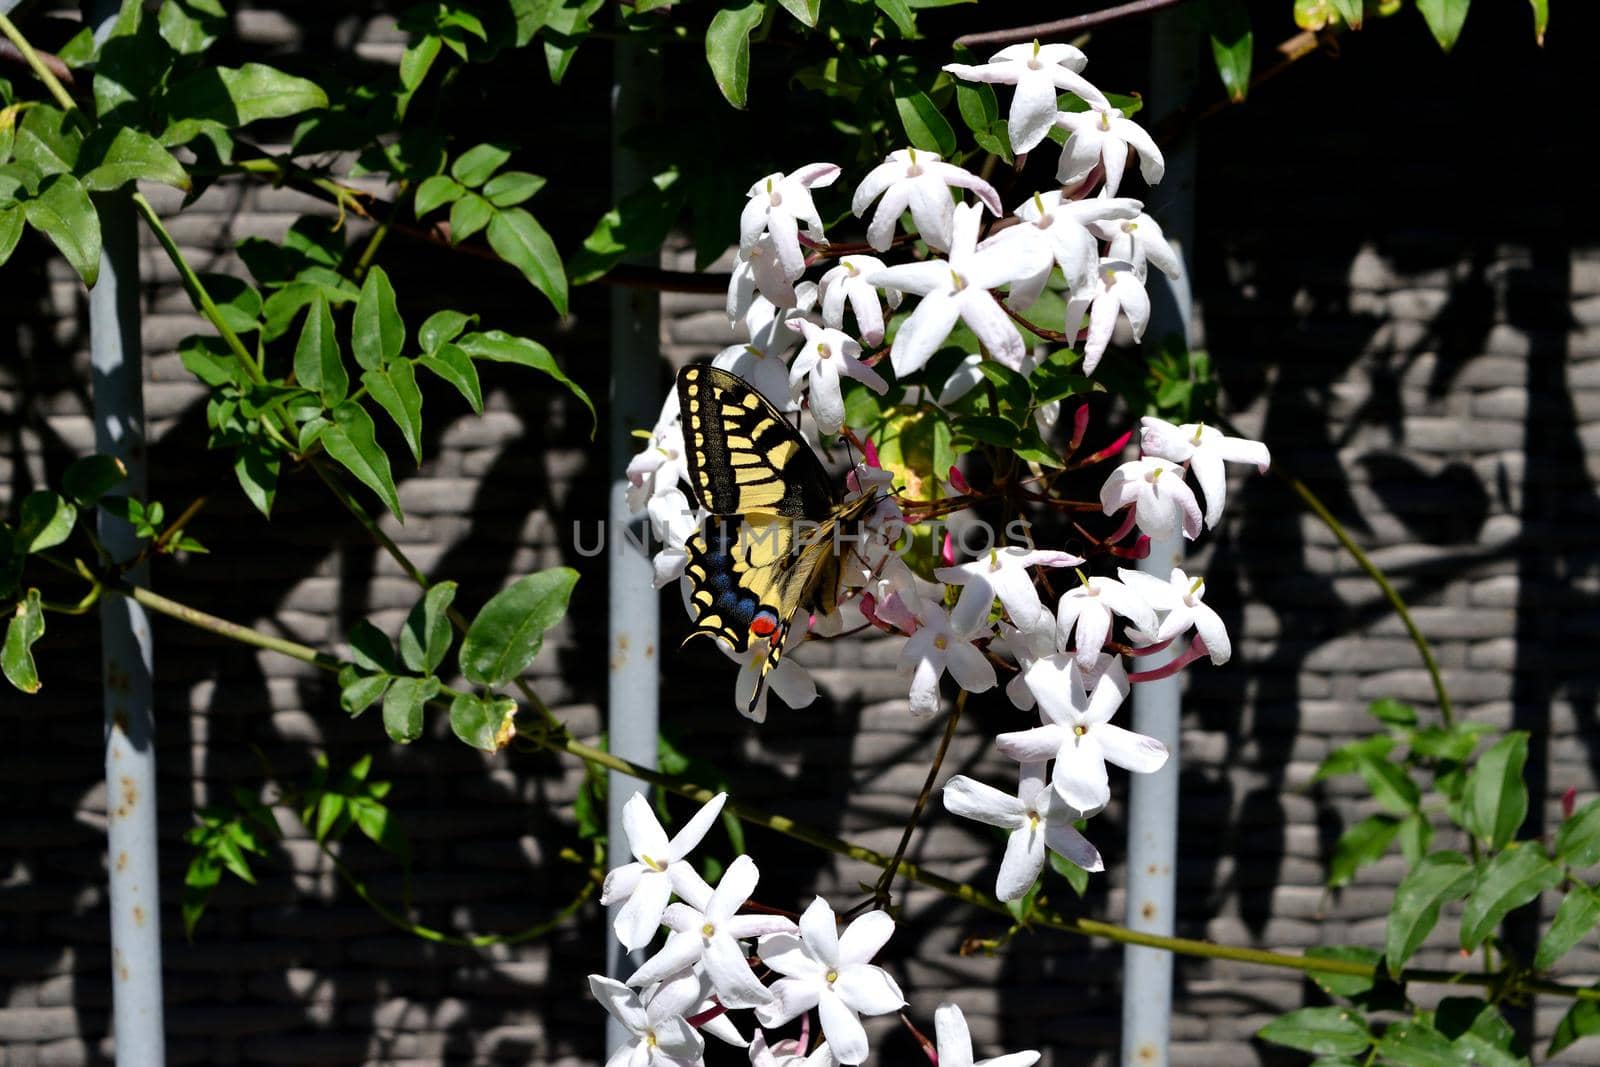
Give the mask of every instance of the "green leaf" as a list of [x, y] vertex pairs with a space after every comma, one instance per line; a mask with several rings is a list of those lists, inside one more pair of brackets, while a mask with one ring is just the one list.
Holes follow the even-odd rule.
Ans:
[[397, 360], [383, 369], [364, 371], [361, 380], [374, 400], [386, 411], [399, 429], [418, 465], [421, 459], [422, 395], [416, 383], [414, 365], [408, 360]]
[[[111, 191], [120, 188], [129, 182], [142, 179], [176, 187], [186, 191], [192, 187], [189, 176], [177, 159], [148, 134], [130, 127], [119, 128], [95, 164], [83, 175], [82, 185], [91, 192]], [[93, 149], [86, 145], [85, 156]], [[80, 158], [79, 165], [83, 166], [87, 160]]]
[[384, 696], [382, 710], [384, 726], [391, 740], [404, 744], [414, 740], [422, 733], [424, 705], [441, 691], [442, 685], [437, 677], [422, 678], [400, 677], [395, 678]]
[[1328, 0], [1340, 17], [1350, 28], [1358, 30], [1362, 28], [1364, 12], [1364, 0]]
[[688, 189], [676, 169], [655, 174], [647, 185], [628, 194], [598, 221], [568, 265], [573, 285], [586, 284], [602, 276], [624, 257], [657, 253], [681, 211]]
[[[1583, 1037], [1600, 1034], [1600, 1001], [1590, 999], [1576, 1001], [1557, 1025], [1547, 1051], [1547, 1056], [1553, 1056]], [[1600, 989], [1600, 984], [1590, 988]]]
[[1407, 727], [1416, 726], [1418, 722], [1418, 715], [1412, 706], [1391, 698], [1376, 700], [1367, 707], [1368, 713], [1387, 726], [1396, 727]]
[[482, 413], [482, 393], [478, 376], [470, 358], [456, 344], [445, 344], [436, 355], [423, 356], [418, 359], [419, 364], [455, 387], [467, 401], [476, 415]]
[[513, 337], [500, 330], [467, 334], [458, 343], [459, 348], [473, 358], [520, 365], [541, 371], [566, 386], [589, 410], [594, 421], [591, 428], [591, 440], [598, 425], [594, 406], [586, 392], [562, 372], [554, 358], [544, 346], [525, 338]]
[[1600, 861], [1600, 798], [1596, 798], [1575, 811], [1573, 815], [1562, 822], [1556, 833], [1554, 841], [1554, 855], [1561, 861], [1576, 869], [1586, 868]]
[[37, 693], [42, 686], [31, 651], [32, 647], [45, 633], [45, 623], [39, 589], [29, 589], [23, 600], [17, 603], [8, 624], [3, 646], [0, 650], [0, 668], [13, 686], [25, 693]]
[[476, 188], [484, 184], [494, 172], [510, 158], [511, 153], [509, 148], [501, 145], [486, 143], [475, 146], [459, 156], [451, 166], [451, 174], [457, 181], [470, 188]]
[[1549, 930], [1539, 944], [1533, 965], [1536, 970], [1548, 970], [1584, 938], [1600, 920], [1600, 893], [1581, 883], [1574, 883], [1563, 898]]
[[317, 392], [329, 408], [335, 407], [348, 395], [349, 376], [343, 365], [330, 309], [325, 295], [319, 292], [313, 298], [294, 353], [294, 370], [299, 383]]
[[550, 236], [531, 214], [521, 208], [511, 208], [495, 214], [488, 224], [488, 241], [493, 250], [504, 260], [515, 266], [531, 284], [548, 298], [559, 315], [566, 316], [568, 304], [568, 284], [560, 256]]
[[550, 5], [547, 9], [543, 41], [547, 64], [553, 84], [560, 84], [579, 44], [590, 32], [590, 19], [605, 0], [565, 0], [565, 2]]
[[1374, 862], [1384, 854], [1400, 829], [1401, 820], [1393, 815], [1377, 814], [1360, 821], [1345, 831], [1338, 840], [1329, 863], [1327, 884], [1332, 889], [1349, 883], [1360, 868]]
[[347, 667], [339, 673], [340, 693], [340, 706], [352, 717], [358, 716], [382, 697], [393, 679], [388, 673], [364, 674], [355, 668]]
[[1235, 103], [1244, 101], [1249, 90], [1253, 53], [1253, 38], [1249, 13], [1242, 0], [1211, 0], [1209, 24], [1212, 54], [1219, 74], [1230, 99]]
[[221, 318], [234, 332], [242, 334], [260, 329], [260, 318], [263, 302], [259, 292], [243, 280], [232, 275], [207, 273], [198, 275], [216, 305]]
[[924, 92], [913, 89], [904, 95], [897, 90], [895, 100], [896, 108], [910, 145], [915, 148], [937, 153], [948, 159], [956, 152], [957, 146], [954, 131], [939, 109]]
[[453, 244], [458, 244], [484, 228], [495, 214], [495, 209], [488, 201], [474, 193], [468, 193], [453, 202], [449, 218], [450, 224], [450, 239]]
[[424, 353], [431, 355], [438, 351], [440, 347], [454, 340], [469, 325], [476, 321], [477, 317], [450, 310], [444, 310], [435, 313], [426, 320], [419, 330], [418, 339]]
[[448, 612], [457, 588], [456, 582], [446, 581], [431, 586], [417, 602], [409, 614], [399, 636], [399, 648], [402, 660], [409, 669], [424, 674], [433, 674], [443, 661], [452, 643], [453, 632]]
[[97, 214], [86, 192], [78, 180], [69, 174], [62, 173], [47, 177], [41, 184], [38, 196], [27, 201], [25, 208], [28, 222], [47, 236], [90, 288], [97, 282], [101, 251], [101, 233]]
[[809, 28], [816, 28], [820, 9], [821, 0], [779, 0], [780, 5], [800, 22]]
[[750, 34], [762, 21], [766, 12], [765, 0], [753, 0], [747, 3], [726, 7], [713, 16], [706, 32], [705, 41], [706, 55], [714, 80], [725, 99], [736, 108], [742, 109], [746, 106], [750, 58]]
[[1513, 837], [1525, 818], [1528, 806], [1528, 793], [1522, 775], [1528, 752], [1528, 733], [1516, 731], [1508, 734], [1483, 754], [1470, 774], [1466, 789], [1465, 828], [1495, 849], [1503, 848]]
[[1409, 745], [1412, 755], [1457, 763], [1464, 761], [1469, 757], [1483, 734], [1493, 732], [1494, 727], [1489, 723], [1467, 721], [1458, 723], [1449, 728], [1437, 726], [1412, 731], [1409, 737]]
[[312, 81], [297, 77], [263, 64], [250, 63], [238, 68], [206, 67], [180, 80], [166, 95], [165, 104], [174, 121], [160, 140], [167, 145], [185, 143], [200, 133], [202, 121], [210, 120], [231, 128], [262, 120], [283, 118], [328, 106], [328, 99], [324, 91]]
[[361, 619], [351, 629], [348, 638], [353, 662], [363, 670], [385, 673], [392, 673], [400, 667], [392, 644], [388, 637], [369, 620]]
[[1019, 438], [1021, 429], [1010, 420], [992, 415], [972, 415], [958, 418], [952, 426], [956, 434], [965, 436], [973, 440], [1006, 448], [1013, 447]]
[[509, 171], [498, 174], [489, 180], [482, 188], [481, 193], [494, 207], [505, 208], [520, 204], [535, 195], [547, 183], [545, 178], [524, 171]]
[[230, 18], [218, 0], [164, 0], [159, 10], [158, 21], [160, 37], [179, 55], [194, 55], [204, 52], [229, 28]]
[[554, 568], [526, 576], [490, 599], [472, 621], [463, 640], [459, 658], [463, 675], [475, 685], [496, 686], [508, 682], [519, 675], [540, 651], [545, 633], [564, 616], [578, 573], [570, 568]]
[[[1360, 996], [1373, 988], [1377, 977], [1308, 971], [1308, 977], [1331, 996], [1352, 997]], [[1356, 962], [1376, 967], [1381, 959], [1380, 953], [1370, 948], [1350, 946], [1313, 946], [1305, 950], [1305, 956], [1312, 958]]]
[[233, 467], [236, 478], [247, 498], [265, 517], [270, 517], [281, 467], [281, 458], [274, 450], [252, 442], [239, 447], [234, 459]]
[[447, 175], [435, 175], [426, 179], [417, 187], [413, 204], [414, 215], [419, 219], [441, 206], [453, 203], [467, 193], [466, 187]]
[[227, 344], [220, 337], [212, 336], [191, 335], [180, 342], [178, 351], [183, 366], [200, 381], [214, 388], [230, 385], [249, 386], [249, 378]]
[[1264, 1040], [1314, 1054], [1327, 1055], [1359, 1055], [1372, 1044], [1372, 1038], [1360, 1016], [1348, 1008], [1330, 1007], [1305, 1008], [1282, 1015], [1257, 1031], [1257, 1036]]
[[1536, 899], [1540, 893], [1561, 883], [1563, 870], [1545, 856], [1541, 847], [1531, 844], [1515, 844], [1494, 856], [1481, 870], [1462, 911], [1460, 931], [1462, 949], [1473, 952], [1496, 929], [1508, 913]]
[[25, 208], [20, 206], [0, 208], [0, 265], [4, 264], [10, 257], [19, 241], [24, 228], [26, 213]]
[[127, 468], [120, 459], [109, 455], [95, 454], [78, 459], [68, 466], [62, 477], [62, 487], [65, 493], [81, 506], [93, 506], [106, 492], [120, 484], [127, 476]]
[[49, 105], [39, 104], [26, 112], [16, 132], [14, 151], [17, 162], [34, 166], [41, 176], [70, 173], [75, 168], [83, 140], [82, 126], [75, 121], [68, 119], [65, 113]]
[[333, 410], [333, 423], [323, 429], [320, 440], [329, 455], [375, 492], [397, 519], [404, 521], [388, 457], [376, 442], [375, 427], [371, 418], [359, 404], [345, 401]]
[[1386, 1063], [1403, 1064], [1407, 1067], [1462, 1067], [1462, 1060], [1447, 1038], [1432, 1026], [1417, 1019], [1403, 1019], [1387, 1027], [1378, 1043], [1378, 1054]]
[[876, 0], [876, 6], [890, 18], [903, 37], [910, 38], [917, 36], [915, 17], [910, 4], [905, 0]]
[[1410, 778], [1403, 766], [1386, 760], [1370, 758], [1362, 758], [1357, 761], [1357, 769], [1366, 783], [1374, 799], [1387, 810], [1396, 815], [1405, 815], [1416, 810], [1420, 802], [1420, 789]]
[[1065, 878], [1070, 886], [1080, 898], [1086, 893], [1089, 881], [1089, 872], [1067, 859], [1052, 851], [1047, 851], [1047, 858], [1052, 868], [1058, 874]]
[[1461, 897], [1470, 889], [1475, 872], [1467, 858], [1459, 853], [1446, 851], [1427, 856], [1402, 880], [1396, 891], [1386, 928], [1385, 961], [1391, 977], [1398, 975], [1405, 963], [1425, 939], [1436, 923], [1443, 904]]
[[31, 554], [52, 548], [64, 542], [71, 533], [77, 519], [77, 510], [74, 504], [64, 496], [49, 490], [36, 490], [25, 496], [20, 505], [18, 525], [14, 537], [15, 550]]
[[1416, 865], [1427, 852], [1433, 839], [1433, 828], [1426, 813], [1419, 811], [1408, 815], [1401, 821], [1399, 839], [1401, 850], [1409, 868]]
[[496, 752], [514, 736], [513, 723], [517, 707], [516, 702], [508, 698], [490, 700], [463, 693], [456, 696], [451, 705], [449, 715], [452, 728], [459, 739], [473, 747], [489, 752]]
[[376, 370], [398, 357], [404, 345], [407, 330], [398, 309], [394, 290], [385, 272], [375, 265], [368, 272], [356, 304], [352, 327], [352, 350], [358, 365], [367, 370]]
[[413, 91], [422, 83], [440, 51], [441, 41], [438, 36], [431, 34], [424, 34], [408, 45], [402, 55], [398, 70], [401, 83], [405, 90]]
[[1452, 49], [1458, 38], [1470, 5], [1470, 0], [1417, 0], [1417, 6], [1442, 49], [1447, 52]]
[[1534, 27], [1536, 43], [1542, 47], [1548, 24], [1548, 0], [1530, 0], [1534, 16]]

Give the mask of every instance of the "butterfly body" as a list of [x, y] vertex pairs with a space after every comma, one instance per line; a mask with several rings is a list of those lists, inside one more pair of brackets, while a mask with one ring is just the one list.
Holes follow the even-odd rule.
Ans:
[[712, 516], [686, 543], [694, 633], [716, 636], [740, 654], [765, 641], [767, 649], [748, 710], [755, 711], [768, 673], [780, 662], [793, 619], [802, 610], [828, 614], [836, 608], [842, 553], [848, 550], [843, 527], [860, 519], [874, 503], [869, 495], [842, 503], [816, 454], [776, 408], [742, 378], [714, 367], [692, 366], [680, 372], [677, 383], [685, 433], [691, 487], [699, 504]]

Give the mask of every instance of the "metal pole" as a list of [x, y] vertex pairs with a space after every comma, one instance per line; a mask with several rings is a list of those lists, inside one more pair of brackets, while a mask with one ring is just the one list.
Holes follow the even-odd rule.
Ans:
[[[1157, 773], [1130, 776], [1128, 874], [1125, 923], [1135, 930], [1165, 936], [1174, 934], [1180, 761], [1181, 695], [1178, 676], [1134, 687], [1132, 729], [1162, 741], [1171, 753], [1167, 764]], [[1173, 977], [1172, 955], [1162, 950], [1130, 945], [1124, 951], [1122, 1062], [1125, 1067], [1168, 1067]], [[1168, 111], [1180, 107], [1191, 95], [1197, 74], [1198, 33], [1187, 11], [1170, 11], [1157, 16], [1153, 32], [1151, 98]], [[1153, 197], [1154, 211], [1168, 238], [1186, 262], [1194, 231], [1195, 157], [1192, 132], [1165, 150], [1168, 171]], [[1192, 294], [1187, 273], [1163, 286], [1154, 280], [1165, 276], [1152, 270], [1153, 317], [1145, 343], [1158, 344], [1175, 335], [1188, 347], [1192, 338]], [[1149, 556], [1138, 563], [1140, 570], [1165, 580], [1183, 560], [1183, 539], [1175, 537], [1152, 539]], [[1153, 669], [1177, 654], [1171, 648], [1146, 660], [1141, 669]]]
[[[107, 592], [100, 601], [112, 975], [115, 1056], [118, 1067], [157, 1067], [165, 1061], [152, 675], [151, 631], [142, 607], [123, 596]], [[131, 495], [144, 497], [147, 482], [142, 387], [137, 220], [128, 193], [118, 192], [95, 197], [104, 244], [98, 282], [88, 295], [96, 451], [118, 457], [127, 468], [126, 490]], [[130, 525], [101, 511], [98, 536], [117, 562], [136, 555], [140, 544]], [[102, 40], [115, 19], [117, 4], [95, 3], [88, 14]], [[146, 566], [129, 573], [131, 581], [146, 583]]]
[[[610, 422], [611, 487], [606, 535], [609, 576], [609, 626], [608, 737], [610, 752], [651, 769], [657, 764], [659, 663], [659, 612], [650, 559], [630, 545], [625, 531], [643, 526], [628, 510], [625, 468], [637, 444], [630, 431], [652, 426], [663, 399], [657, 387], [660, 354], [658, 294], [638, 288], [612, 287], [610, 334], [611, 417]], [[620, 136], [655, 111], [660, 77], [659, 60], [634, 41], [620, 40], [614, 52], [612, 96], [612, 195], [616, 200], [639, 188], [650, 176], [633, 153], [621, 147]], [[621, 811], [629, 798], [647, 788], [639, 780], [611, 771], [608, 782], [608, 831], [613, 865], [627, 855]], [[607, 918], [606, 975], [623, 979], [642, 959], [631, 961], [609, 928], [620, 905], [615, 904]], [[608, 1015], [606, 1034], [608, 1055], [632, 1038], [626, 1029]]]

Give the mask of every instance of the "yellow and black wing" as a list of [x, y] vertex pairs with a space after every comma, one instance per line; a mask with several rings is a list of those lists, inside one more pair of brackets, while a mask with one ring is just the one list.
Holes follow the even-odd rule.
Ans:
[[698, 502], [712, 516], [686, 544], [695, 636], [706, 633], [724, 640], [735, 652], [748, 652], [753, 642], [767, 642], [768, 648], [748, 710], [755, 710], [768, 672], [779, 663], [793, 617], [802, 609], [831, 612], [836, 604], [841, 554], [851, 546], [841, 535], [840, 523], [859, 519], [871, 502], [865, 499], [840, 505], [822, 465], [802, 436], [769, 401], [740, 377], [713, 367], [693, 366], [680, 372], [678, 383], [690, 478]]

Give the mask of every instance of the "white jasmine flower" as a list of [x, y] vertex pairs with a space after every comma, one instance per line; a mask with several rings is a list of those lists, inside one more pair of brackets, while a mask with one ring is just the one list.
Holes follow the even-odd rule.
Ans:
[[1148, 264], [1153, 264], [1171, 279], [1178, 279], [1183, 271], [1181, 258], [1167, 241], [1158, 223], [1148, 215], [1141, 212], [1134, 217], [1121, 216], [1094, 221], [1089, 225], [1096, 236], [1110, 243], [1106, 258], [1130, 262], [1136, 274], [1142, 279], [1147, 278]]
[[[992, 240], [1042, 239], [1071, 289], [1078, 289], [1090, 279], [1101, 259], [1096, 227], [1137, 216], [1142, 206], [1136, 198], [1094, 197], [1076, 200], [1065, 197], [1060, 190], [1035, 195], [1020, 205], [1013, 214], [1025, 223], [998, 232]], [[1013, 283], [1008, 303], [1019, 309], [1029, 306], [1037, 299], [1049, 277], [1051, 264], [1047, 260], [1034, 275]]]
[[750, 968], [739, 940], [795, 930], [795, 924], [786, 917], [762, 914], [738, 915], [759, 882], [759, 871], [749, 855], [740, 855], [730, 864], [703, 909], [682, 903], [671, 904], [664, 913], [664, 924], [673, 931], [662, 948], [627, 979], [626, 985], [637, 987], [648, 986], [696, 965], [702, 965], [721, 1003], [728, 1009], [748, 1008], [771, 1002], [772, 996]]
[[1008, 131], [1013, 150], [1019, 154], [1030, 151], [1046, 138], [1057, 113], [1057, 96], [1059, 91], [1071, 91], [1093, 107], [1106, 108], [1109, 104], [1101, 91], [1079, 74], [1087, 61], [1083, 53], [1072, 45], [1062, 43], [1043, 45], [1036, 42], [1009, 46], [994, 54], [988, 63], [979, 65], [947, 64], [943, 69], [962, 80], [1014, 85], [1016, 89], [1008, 119]]
[[775, 1000], [755, 1010], [762, 1027], [776, 1028], [815, 1007], [833, 1057], [848, 1066], [863, 1063], [871, 1049], [858, 1015], [879, 1015], [899, 1010], [907, 1003], [900, 989], [888, 972], [870, 963], [892, 935], [895, 923], [884, 911], [870, 911], [854, 920], [840, 935], [833, 909], [819, 896], [804, 912], [799, 922], [799, 935], [780, 933], [761, 938], [759, 954], [764, 963], [784, 977], [769, 988]]
[[1005, 1055], [974, 1062], [970, 1033], [961, 1009], [953, 1003], [945, 1003], [935, 1011], [935, 1032], [939, 1067], [1032, 1067], [1040, 1058], [1040, 1052], [1032, 1050]]
[[757, 1030], [749, 1046], [750, 1059], [753, 1067], [836, 1067], [838, 1062], [833, 1056], [826, 1042], [821, 1043], [810, 1055], [805, 1055], [802, 1042], [797, 1039], [785, 1039], [768, 1047], [764, 1032]]
[[790, 389], [787, 359], [801, 338], [789, 324], [802, 318], [803, 309], [778, 307], [763, 297], [756, 297], [743, 319], [749, 339], [747, 343], [726, 347], [713, 358], [712, 365], [738, 375], [747, 381], [781, 411], [798, 411], [798, 402]]
[[998, 636], [989, 646], [991, 652], [1008, 657], [1015, 661], [1019, 669], [1006, 685], [1005, 692], [1014, 705], [1022, 711], [1032, 710], [1037, 702], [1026, 686], [1026, 669], [1034, 660], [1057, 653], [1057, 622], [1047, 611], [1034, 628], [1022, 630], [1002, 621], [998, 627]]
[[1027, 355], [1020, 332], [989, 290], [1033, 274], [1037, 265], [1004, 244], [976, 248], [981, 209], [975, 205], [960, 205], [956, 210], [948, 260], [932, 260], [891, 267], [868, 276], [871, 284], [922, 295], [922, 299], [899, 329], [890, 354], [896, 375], [903, 378], [921, 368], [948, 336], [958, 319], [966, 322], [992, 358], [1019, 371]]
[[1052, 781], [1055, 790], [1077, 818], [1092, 816], [1106, 806], [1110, 797], [1106, 760], [1139, 774], [1157, 771], [1168, 759], [1167, 749], [1157, 740], [1114, 726], [1108, 722], [1129, 692], [1128, 678], [1119, 660], [1103, 653], [1092, 670], [1085, 670], [1075, 658], [1059, 653], [1035, 661], [1027, 670], [1027, 684], [1037, 700], [1046, 724], [1034, 729], [1000, 734], [995, 743], [1002, 753], [1024, 764], [1053, 760]]
[[693, 1005], [674, 996], [658, 994], [646, 1002], [624, 984], [593, 973], [589, 978], [591, 991], [608, 1013], [626, 1028], [633, 1037], [607, 1059], [606, 1067], [695, 1067], [701, 1063], [705, 1043], [698, 1031], [687, 1023], [682, 1013]]
[[1206, 648], [1213, 663], [1219, 665], [1231, 658], [1231, 642], [1225, 625], [1215, 611], [1203, 602], [1205, 587], [1203, 577], [1191, 579], [1182, 568], [1174, 568], [1168, 581], [1137, 570], [1119, 569], [1118, 573], [1126, 585], [1144, 597], [1156, 611], [1166, 613], [1157, 630], [1151, 636], [1151, 643], [1165, 641], [1184, 633], [1193, 626]]
[[[884, 263], [876, 257], [862, 254], [843, 256], [837, 264], [823, 275], [819, 284], [822, 320], [825, 325], [843, 330], [846, 302], [854, 313], [861, 339], [868, 346], [875, 347], [883, 342], [885, 328], [884, 317], [878, 288], [867, 281], [866, 276], [885, 268]], [[898, 291], [890, 290], [882, 295], [891, 309], [898, 308], [903, 295]]]
[[1055, 116], [1054, 123], [1071, 134], [1063, 150], [1057, 174], [1058, 181], [1066, 187], [1080, 182], [1090, 174], [1096, 165], [1103, 165], [1105, 176], [1103, 195], [1110, 198], [1117, 194], [1126, 167], [1128, 148], [1132, 147], [1138, 154], [1141, 174], [1147, 184], [1154, 185], [1164, 176], [1164, 158], [1154, 141], [1142, 127], [1125, 117], [1118, 108], [1093, 108], [1085, 112], [1062, 112]]
[[1151, 307], [1143, 280], [1127, 261], [1104, 259], [1083, 286], [1071, 293], [1065, 312], [1065, 332], [1073, 336], [1079, 329], [1087, 312], [1088, 325], [1084, 348], [1083, 374], [1092, 374], [1110, 342], [1119, 316], [1125, 316], [1135, 342], [1140, 341], [1149, 322]]
[[1056, 615], [1058, 649], [1064, 650], [1075, 631], [1077, 658], [1086, 669], [1096, 662], [1110, 633], [1113, 613], [1123, 616], [1137, 629], [1148, 632], [1155, 629], [1155, 616], [1149, 604], [1139, 595], [1113, 578], [1102, 576], [1093, 576], [1085, 579], [1078, 587], [1068, 590], [1060, 599]]
[[962, 689], [974, 693], [986, 691], [996, 684], [994, 667], [973, 643], [973, 638], [988, 632], [987, 611], [992, 598], [963, 596], [954, 614], [948, 613], [936, 603], [924, 603], [916, 614], [922, 624], [905, 643], [900, 658], [900, 671], [910, 682], [910, 709], [914, 715], [932, 715], [939, 707], [939, 681], [946, 670]]
[[1120, 465], [1113, 471], [1101, 488], [1100, 496], [1103, 512], [1108, 516], [1129, 505], [1134, 506], [1135, 520], [1141, 529], [1152, 536], [1175, 535], [1181, 530], [1185, 538], [1192, 540], [1197, 537], [1202, 527], [1201, 511], [1192, 491], [1185, 481], [1183, 468], [1163, 459], [1146, 457]]
[[644, 947], [654, 935], [673, 891], [691, 903], [707, 900], [712, 892], [685, 857], [703, 838], [717, 818], [728, 796], [724, 793], [711, 798], [670, 840], [641, 792], [629, 798], [624, 808], [624, 826], [634, 860], [608, 872], [602, 890], [601, 905], [626, 901], [616, 916], [614, 928], [619, 941], [630, 950]]
[[[1015, 796], [960, 774], [950, 778], [943, 788], [944, 805], [951, 813], [1011, 831], [996, 883], [996, 896], [1003, 901], [1019, 900], [1030, 890], [1044, 867], [1047, 847], [1087, 871], [1103, 871], [1104, 863], [1096, 848], [1071, 824], [1077, 818], [1046, 784], [1041, 763], [1029, 775], [1027, 767]], [[945, 1052], [941, 1044], [941, 1067]]]
[[[694, 1005], [683, 1013], [686, 1019], [702, 1016], [722, 1006], [713, 998], [714, 990], [709, 976], [701, 966], [678, 972], [654, 987], [643, 990], [643, 997], [647, 1002], [662, 996], [676, 998], [678, 1003]], [[741, 1048], [748, 1048], [749, 1042], [738, 1030], [726, 1010], [698, 1022], [698, 1028], [702, 1034], [713, 1036], [726, 1043]]]
[[869, 245], [881, 253], [891, 246], [895, 227], [902, 213], [909, 209], [921, 238], [932, 248], [942, 251], [952, 248], [953, 205], [949, 192], [950, 187], [970, 188], [997, 217], [1002, 210], [998, 195], [988, 183], [960, 167], [944, 162], [938, 154], [907, 148], [892, 153], [861, 182], [853, 196], [852, 211], [859, 218], [873, 202], [882, 196], [867, 231]]
[[1036, 628], [1049, 613], [1042, 603], [1028, 568], [1036, 566], [1057, 567], [1077, 566], [1084, 562], [1083, 558], [1065, 552], [1027, 549], [1017, 545], [1001, 548], [991, 548], [986, 557], [952, 567], [935, 569], [935, 577], [944, 583], [963, 586], [976, 585], [986, 593], [986, 600], [999, 599], [1014, 625], [1020, 629]]
[[770, 235], [786, 276], [792, 279], [804, 272], [804, 255], [799, 238], [799, 223], [805, 223], [807, 236], [819, 244], [826, 244], [823, 227], [809, 189], [831, 185], [841, 172], [837, 165], [826, 163], [812, 163], [786, 175], [774, 173], [754, 183], [747, 192], [749, 199], [741, 214], [740, 256], [750, 256], [764, 230]]
[[875, 371], [860, 361], [861, 345], [839, 329], [822, 327], [804, 319], [790, 319], [788, 324], [790, 328], [803, 334], [806, 341], [789, 369], [789, 389], [792, 394], [800, 392], [802, 382], [809, 376], [810, 408], [820, 431], [825, 434], [837, 434], [844, 424], [845, 407], [841, 389], [841, 376], [855, 378], [880, 396], [886, 393], [889, 386]]
[[752, 641], [745, 653], [737, 653], [717, 642], [727, 656], [741, 665], [734, 684], [734, 703], [740, 714], [759, 724], [764, 723], [767, 713], [767, 696], [774, 692], [790, 707], [796, 709], [806, 707], [816, 699], [818, 692], [814, 680], [805, 667], [788, 656], [789, 651], [803, 641], [808, 629], [803, 618], [800, 625], [791, 625], [784, 647], [785, 655], [776, 666], [762, 673], [770, 648], [766, 641]]
[[1141, 445], [1143, 453], [1176, 463], [1185, 463], [1195, 475], [1206, 500], [1206, 525], [1213, 528], [1221, 518], [1226, 496], [1224, 461], [1255, 464], [1261, 474], [1269, 470], [1271, 459], [1267, 446], [1259, 441], [1225, 436], [1221, 431], [1203, 424], [1186, 424], [1175, 426], [1158, 418], [1142, 417]]
[[769, 234], [761, 234], [747, 252], [742, 252], [731, 272], [726, 307], [730, 322], [735, 322], [745, 314], [758, 293], [780, 307], [795, 307], [797, 302], [795, 282], [804, 271], [803, 261], [797, 270], [786, 263], [774, 238]]
[[688, 554], [684, 544], [702, 525], [704, 514], [692, 504], [681, 490], [674, 488], [650, 498], [647, 510], [655, 537], [664, 545], [652, 558], [654, 588], [660, 589], [681, 577], [686, 566]]
[[669, 391], [648, 442], [642, 451], [631, 459], [625, 471], [630, 485], [626, 495], [630, 510], [635, 513], [646, 509], [653, 497], [673, 492], [680, 480], [688, 484], [688, 472], [677, 390]]

